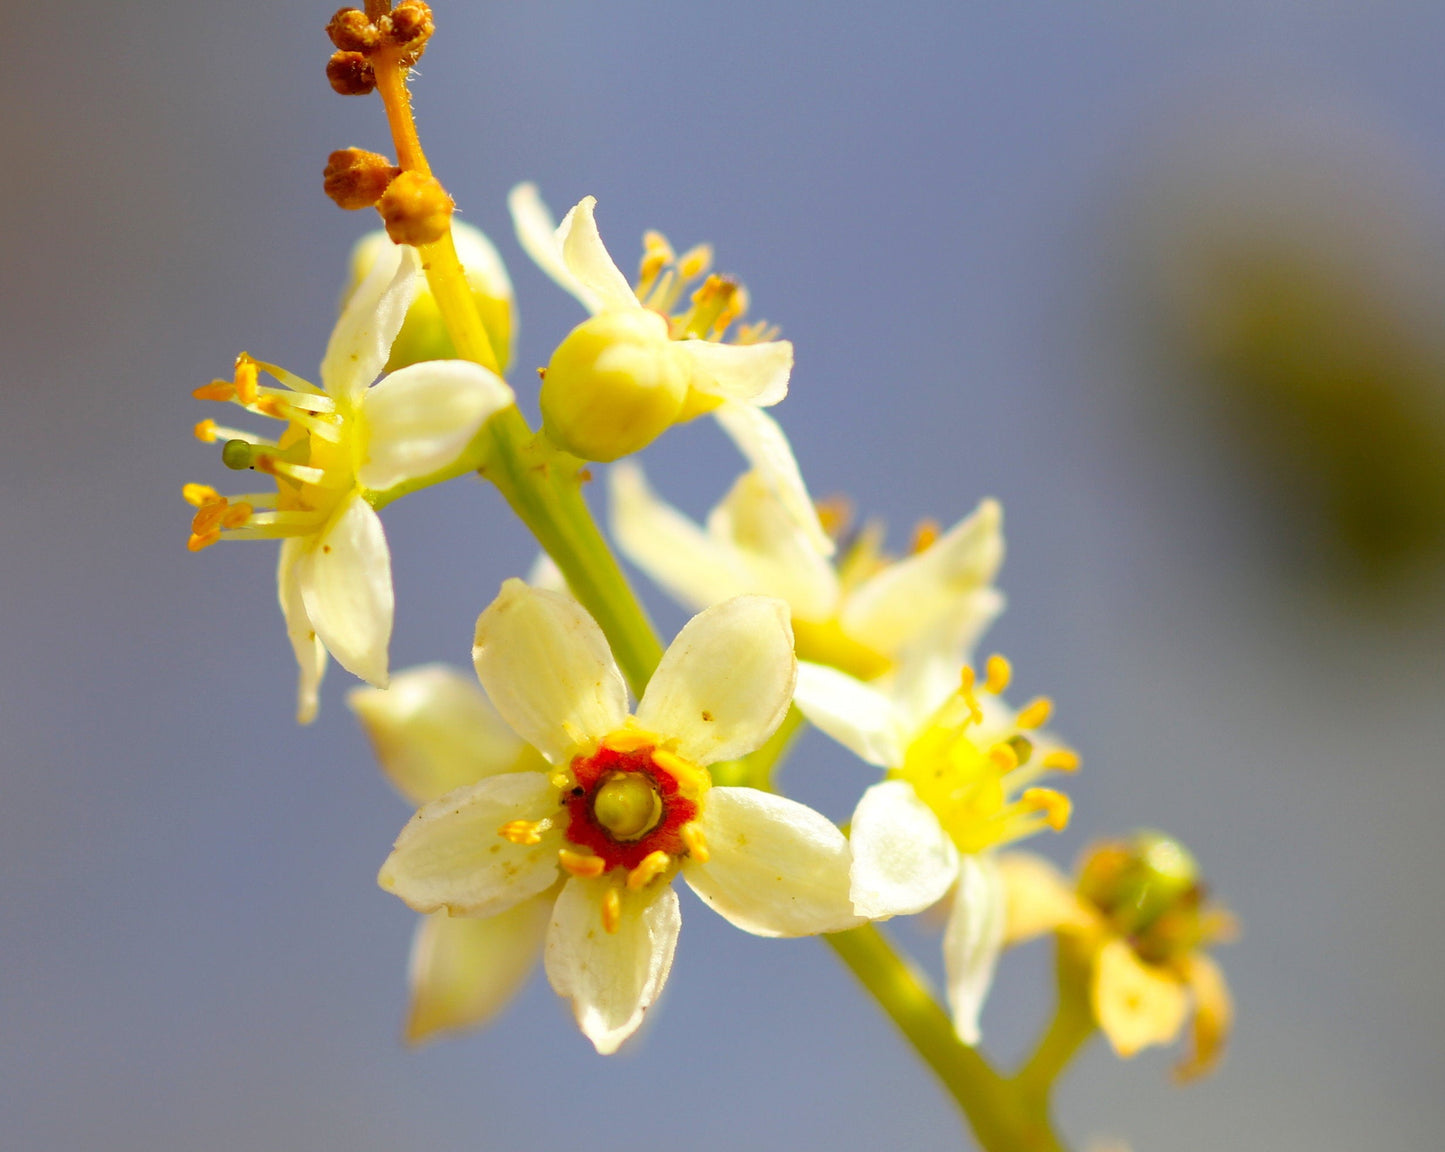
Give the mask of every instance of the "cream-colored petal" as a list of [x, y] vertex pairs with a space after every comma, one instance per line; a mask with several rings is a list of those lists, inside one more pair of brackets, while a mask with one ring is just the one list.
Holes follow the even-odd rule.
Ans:
[[786, 599], [799, 619], [818, 621], [832, 617], [840, 594], [837, 574], [828, 557], [817, 550], [813, 536], [791, 515], [761, 473], [753, 469], [739, 477], [724, 500], [709, 514], [708, 535], [713, 540], [732, 542], [729, 552], [742, 558], [753, 579], [747, 590], [765, 592]]
[[1194, 1012], [1191, 1033], [1191, 1050], [1189, 1056], [1175, 1068], [1178, 1079], [1188, 1081], [1208, 1073], [1218, 1064], [1232, 1026], [1233, 1014], [1232, 1000], [1222, 971], [1209, 955], [1195, 951], [1184, 961], [1184, 977], [1194, 1000]]
[[941, 900], [959, 876], [959, 858], [956, 848], [931, 809], [918, 796], [911, 784], [901, 780], [888, 780], [867, 789], [854, 812], [849, 835], [853, 858], [851, 870], [851, 895], [856, 913], [871, 920], [920, 912]]
[[796, 666], [789, 610], [783, 600], [746, 594], [718, 604], [692, 618], [665, 652], [635, 713], [640, 726], [674, 740], [677, 754], [703, 765], [745, 754], [760, 746], [780, 724], [792, 698]]
[[1003, 944], [1005, 913], [1003, 886], [992, 854], [965, 854], [960, 857], [959, 879], [943, 943], [948, 1001], [958, 1036], [963, 1043], [974, 1046], [980, 1040], [979, 1019]]
[[1129, 1058], [1147, 1046], [1170, 1043], [1178, 1034], [1187, 1014], [1188, 998], [1184, 985], [1172, 973], [1143, 963], [1125, 940], [1115, 937], [1104, 944], [1095, 956], [1092, 975], [1091, 1000], [1096, 1020], [1120, 1058]]
[[864, 922], [854, 911], [849, 894], [850, 854], [846, 838], [834, 824], [812, 809], [790, 799], [748, 788], [716, 787], [708, 791], [700, 820], [709, 853], [705, 864], [690, 857], [683, 862], [683, 876], [700, 898], [735, 926], [759, 936], [788, 937], [846, 930]]
[[799, 664], [794, 701], [809, 721], [870, 764], [880, 767], [898, 767], [903, 761], [908, 735], [890, 699], [875, 689], [835, 669], [802, 660]]
[[515, 402], [512, 391], [494, 372], [463, 359], [415, 363], [393, 373], [365, 392], [360, 406], [365, 438], [364, 456], [357, 473], [359, 484], [376, 492], [434, 473], [453, 464], [492, 415]]
[[453, 790], [502, 772], [545, 769], [543, 758], [513, 732], [484, 695], [474, 675], [437, 664], [410, 669], [393, 677], [389, 689], [355, 688], [348, 695], [348, 702], [366, 730], [383, 771], [401, 794], [417, 807]]
[[299, 562], [305, 550], [306, 542], [300, 538], [291, 538], [282, 542], [278, 566], [278, 596], [288, 635], [299, 667], [297, 717], [298, 723], [309, 724], [314, 720], [319, 704], [319, 688], [327, 663], [327, 653], [307, 613], [301, 591]]
[[556, 235], [567, 270], [596, 302], [594, 311], [616, 309], [640, 309], [641, 305], [628, 281], [611, 257], [602, 241], [595, 220], [596, 197], [586, 196], [566, 214], [557, 229]]
[[567, 267], [557, 233], [557, 224], [533, 183], [522, 183], [513, 188], [507, 198], [517, 238], [522, 248], [538, 267], [561, 287], [575, 297], [590, 312], [595, 313], [601, 309], [601, 302]]
[[440, 1034], [481, 1026], [499, 1012], [520, 989], [540, 958], [553, 903], [552, 893], [545, 892], [496, 915], [484, 918], [454, 917], [440, 911], [421, 918], [414, 936], [409, 964], [410, 1001], [404, 1035], [407, 1043], [417, 1043]]
[[1006, 907], [1005, 944], [1009, 946], [1052, 931], [1086, 932], [1096, 928], [1098, 921], [1097, 914], [1081, 901], [1070, 883], [1051, 862], [1031, 853], [1011, 852], [998, 856], [998, 868], [1004, 886]]
[[[379, 874], [378, 883], [421, 913], [443, 910], [471, 916], [492, 916], [550, 887], [559, 878], [558, 850], [565, 845], [558, 792], [543, 773], [519, 772], [499, 775], [454, 791], [422, 807], [404, 827]], [[555, 819], [556, 825], [537, 828], [537, 844], [517, 843], [499, 834], [503, 826], [519, 821], [534, 823]]]
[[[646, 1012], [661, 991], [671, 967], [680, 925], [679, 899], [669, 884], [655, 882], [636, 892], [605, 878], [591, 879], [571, 878], [566, 884], [556, 902], [546, 942], [545, 965], [549, 980], [556, 993], [571, 1000], [576, 1022], [601, 1055], [612, 1054], [639, 1027]], [[608, 889], [618, 892], [620, 913], [615, 932], [607, 932], [603, 920], [603, 898]]]
[[612, 533], [622, 553], [678, 601], [697, 611], [735, 595], [764, 589], [755, 586], [737, 551], [708, 534], [654, 494], [639, 466], [624, 460], [609, 468], [609, 499]]
[[335, 659], [348, 670], [377, 687], [385, 687], [388, 677], [388, 649], [393, 620], [394, 602], [389, 551], [379, 517], [358, 493], [346, 497], [315, 540], [309, 541], [297, 564], [302, 600], [318, 636]]
[[841, 616], [845, 630], [862, 642], [883, 651], [896, 652], [918, 636], [936, 629], [944, 622], [952, 623], [954, 633], [962, 632], [962, 622], [954, 620], [961, 598], [991, 585], [1003, 559], [1002, 511], [998, 502], [985, 499], [971, 515], [958, 523], [928, 548], [886, 568], [859, 586], [846, 600]]
[[321, 385], [333, 396], [350, 401], [357, 400], [363, 390], [380, 374], [420, 284], [420, 260], [414, 248], [393, 244], [392, 251], [379, 253], [371, 270], [347, 302], [329, 341], [321, 366]]
[[627, 716], [626, 687], [601, 630], [580, 604], [566, 596], [527, 587], [521, 580], [510, 579], [477, 621], [473, 657], [478, 677], [498, 710], [516, 732], [554, 763], [566, 762], [578, 748], [620, 727]]
[[740, 345], [701, 340], [686, 340], [677, 344], [692, 368], [692, 387], [703, 393], [738, 402], [765, 407], [776, 404], [786, 397], [793, 363], [793, 346], [786, 340]]
[[724, 401], [712, 414], [754, 469], [759, 472], [819, 553], [830, 557], [835, 550], [834, 543], [823, 529], [788, 441], [777, 422], [755, 405]]
[[510, 301], [514, 299], [513, 287], [505, 265], [495, 245], [482, 230], [466, 222], [453, 218], [452, 233], [459, 260], [463, 267], [466, 278], [473, 291], [498, 300]]

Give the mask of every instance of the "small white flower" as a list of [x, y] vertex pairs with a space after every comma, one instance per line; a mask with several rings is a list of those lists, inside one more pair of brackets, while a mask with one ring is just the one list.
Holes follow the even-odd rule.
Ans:
[[[610, 470], [611, 525], [621, 551], [679, 601], [695, 609], [732, 595], [749, 592], [780, 596], [791, 606], [799, 657], [828, 664], [870, 680], [914, 659], [912, 654], [923, 648], [956, 665], [1002, 607], [1002, 596], [992, 585], [1003, 559], [1002, 510], [995, 500], [982, 501], [975, 511], [901, 560], [889, 561], [878, 555], [867, 534], [836, 563], [816, 547], [814, 536], [779, 497], [777, 488], [756, 472], [743, 474], [701, 527], [658, 498], [635, 463], [621, 462]], [[818, 526], [818, 516], [809, 508], [810, 520]]]
[[[272, 442], [207, 420], [196, 426], [196, 435], [207, 442], [226, 441], [222, 457], [230, 468], [261, 470], [275, 479], [277, 491], [226, 498], [207, 485], [186, 485], [185, 496], [196, 508], [189, 545], [195, 551], [222, 539], [282, 538], [278, 575], [279, 599], [300, 670], [298, 720], [312, 720], [328, 652], [350, 671], [373, 684], [385, 685], [394, 606], [389, 552], [379, 518], [368, 497], [444, 470], [457, 460], [491, 415], [514, 402], [510, 388], [491, 371], [464, 360], [429, 361], [408, 366], [375, 383], [418, 288], [420, 268], [414, 249], [394, 246], [380, 255], [343, 310], [321, 364], [319, 388], [281, 368], [241, 355], [232, 381], [216, 381], [196, 391], [197, 397], [235, 403], [250, 413], [284, 421], [284, 431]], [[282, 387], [260, 385], [262, 370]]]
[[[545, 967], [555, 991], [571, 999], [578, 1024], [601, 1053], [612, 1052], [635, 1031], [668, 976], [680, 921], [671, 879], [679, 872], [701, 898], [738, 928], [763, 936], [794, 936], [846, 929], [860, 923], [849, 896], [848, 842], [831, 822], [802, 804], [749, 788], [713, 787], [706, 765], [745, 754], [765, 742], [788, 708], [796, 673], [786, 606], [775, 599], [745, 595], [715, 606], [691, 620], [666, 652], [633, 716], [629, 716], [624, 681], [595, 622], [572, 599], [511, 580], [478, 621], [474, 656], [478, 677], [501, 717], [553, 767], [546, 772], [517, 766], [426, 802], [401, 833], [378, 881], [419, 911], [488, 923], [525, 905], [551, 906], [545, 945]], [[538, 932], [532, 913], [517, 913], [523, 926], [506, 925], [510, 973], [523, 967], [519, 952], [535, 948]]]
[[940, 690], [939, 661], [929, 657], [901, 670], [886, 693], [826, 666], [800, 663], [795, 702], [809, 720], [868, 762], [888, 770], [886, 780], [867, 789], [855, 810], [850, 831], [852, 849], [851, 892], [856, 913], [873, 920], [920, 912], [954, 890], [943, 944], [948, 996], [959, 1038], [970, 1045], [978, 1041], [978, 1018], [1004, 938], [1004, 895], [992, 849], [1047, 827], [1063, 828], [1071, 809], [1066, 795], [1033, 783], [1046, 772], [1076, 770], [1079, 757], [1041, 730], [1053, 706], [1041, 697], [1015, 712], [999, 698], [1011, 678], [1007, 661], [991, 656], [984, 683], [976, 686], [971, 667]]

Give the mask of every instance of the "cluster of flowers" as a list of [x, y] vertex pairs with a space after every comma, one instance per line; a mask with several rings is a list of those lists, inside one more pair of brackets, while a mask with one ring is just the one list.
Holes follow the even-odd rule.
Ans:
[[[279, 598], [300, 670], [299, 719], [312, 719], [328, 654], [371, 685], [350, 695], [390, 780], [417, 809], [381, 868], [379, 883], [422, 915], [412, 951], [410, 1038], [481, 1024], [501, 1008], [542, 956], [548, 978], [599, 1052], [612, 1052], [635, 1031], [669, 974], [679, 927], [676, 875], [726, 920], [761, 937], [830, 933], [947, 903], [944, 949], [948, 999], [960, 1040], [976, 1043], [980, 1009], [1004, 943], [1052, 929], [1091, 966], [1094, 1014], [1121, 1054], [1175, 1037], [1194, 1004], [1196, 1069], [1212, 1060], [1229, 1021], [1223, 981], [1201, 950], [1226, 928], [1176, 844], [1156, 838], [1098, 849], [1074, 889], [1040, 860], [999, 850], [1070, 818], [1069, 798], [1040, 780], [1078, 768], [1078, 756], [1049, 732], [1050, 700], [1005, 703], [1012, 670], [1002, 656], [971, 664], [974, 643], [1003, 605], [993, 583], [1004, 555], [1001, 509], [988, 499], [948, 530], [922, 529], [907, 557], [886, 556], [875, 528], [850, 533], [845, 517], [813, 505], [783, 431], [765, 410], [787, 395], [793, 348], [764, 325], [745, 325], [746, 290], [714, 273], [706, 246], [677, 255], [662, 235], [648, 233], [635, 285], [618, 269], [600, 238], [590, 197], [555, 224], [533, 188], [522, 186], [510, 202], [523, 249], [591, 314], [560, 342], [542, 377], [543, 438], [579, 461], [609, 462], [611, 528], [620, 550], [695, 614], [666, 651], [635, 707], [603, 631], [554, 570], [507, 583], [475, 623], [475, 678], [437, 665], [388, 676], [393, 605], [389, 552], [376, 509], [398, 496], [477, 468], [488, 422], [516, 402], [501, 375], [468, 360], [437, 358], [446, 341], [415, 250], [377, 235], [358, 248], [353, 288], [321, 363], [320, 386], [242, 354], [232, 375], [195, 393], [282, 422], [274, 441], [203, 420], [196, 436], [223, 444], [223, 462], [274, 477], [276, 491], [231, 497], [191, 484], [193, 550], [227, 538], [280, 538]], [[846, 833], [812, 809], [761, 788], [722, 783], [712, 766], [746, 757], [792, 730], [799, 714], [884, 774], [861, 798]], [[661, 500], [630, 457], [672, 426], [707, 414], [736, 442], [749, 466], [701, 526]], [[478, 231], [453, 224], [471, 292], [505, 369], [513, 292], [495, 250]]]

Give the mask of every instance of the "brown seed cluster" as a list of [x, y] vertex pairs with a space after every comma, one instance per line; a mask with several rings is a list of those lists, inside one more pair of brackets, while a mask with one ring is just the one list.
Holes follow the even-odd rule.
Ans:
[[404, 171], [389, 183], [376, 205], [391, 239], [394, 243], [421, 246], [435, 242], [447, 233], [454, 206], [453, 200], [434, 177], [415, 171]]
[[366, 208], [376, 204], [391, 183], [402, 171], [387, 158], [376, 153], [354, 148], [331, 152], [323, 176], [325, 193], [341, 208], [351, 210]]
[[430, 6], [423, 0], [402, 0], [392, 10], [373, 21], [361, 9], [344, 8], [337, 11], [325, 30], [337, 50], [327, 63], [327, 75], [333, 89], [343, 95], [366, 95], [375, 88], [373, 57], [380, 52], [392, 53], [399, 64], [407, 68], [419, 60], [434, 29], [434, 20]]

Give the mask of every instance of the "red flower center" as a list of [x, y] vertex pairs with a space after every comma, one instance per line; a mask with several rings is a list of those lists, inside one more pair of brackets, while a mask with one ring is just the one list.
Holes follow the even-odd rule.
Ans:
[[570, 819], [565, 835], [575, 845], [601, 858], [607, 870], [620, 867], [630, 871], [659, 850], [675, 858], [689, 853], [681, 828], [697, 818], [699, 809], [695, 787], [687, 787], [676, 772], [662, 765], [672, 758], [650, 745], [621, 751], [602, 745], [594, 754], [575, 757], [570, 766], [576, 782], [564, 798]]

